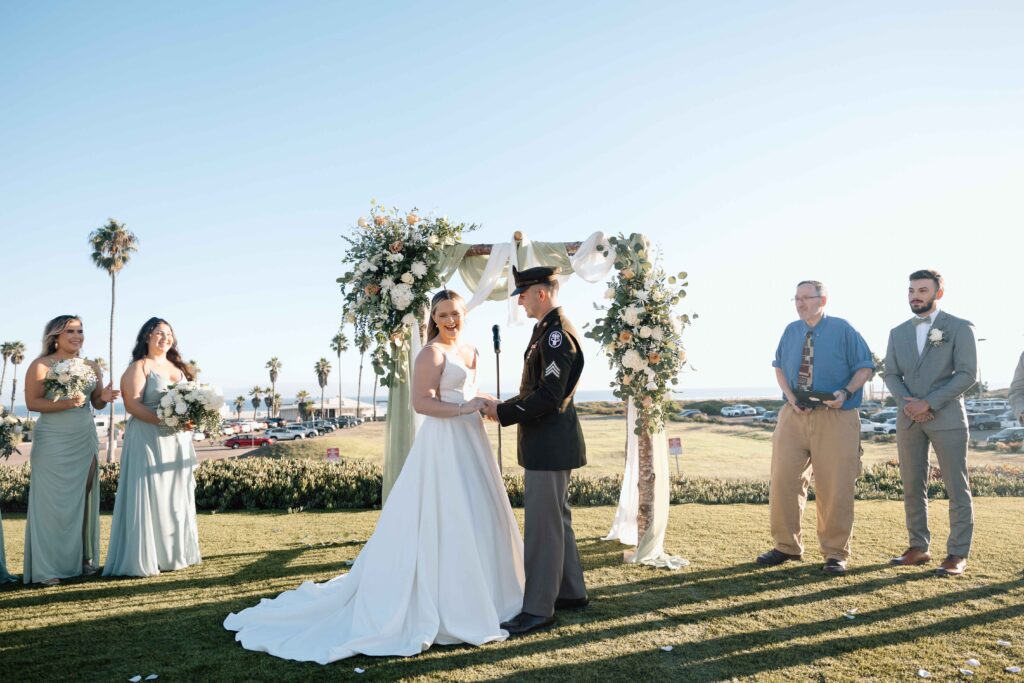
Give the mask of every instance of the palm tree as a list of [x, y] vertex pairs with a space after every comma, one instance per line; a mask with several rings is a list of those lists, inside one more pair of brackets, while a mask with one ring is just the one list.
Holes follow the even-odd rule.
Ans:
[[321, 389], [321, 403], [320, 418], [324, 419], [325, 414], [324, 405], [324, 391], [327, 384], [328, 377], [331, 370], [331, 366], [329, 362], [326, 358], [322, 358], [314, 364], [314, 368], [317, 378], [318, 383]]
[[337, 368], [339, 372], [338, 377], [338, 397], [339, 403], [338, 414], [340, 416], [342, 399], [342, 374], [340, 370], [341, 364], [341, 354], [348, 349], [348, 341], [342, 330], [340, 329], [330, 342], [331, 349], [335, 351], [337, 356]]
[[[271, 396], [277, 396], [276, 389], [276, 384], [282, 364], [277, 357], [273, 357], [266, 363], [265, 367], [269, 370], [269, 374], [271, 383]], [[276, 411], [271, 413], [272, 417]]]
[[308, 409], [311, 402], [309, 393], [304, 390], [300, 390], [296, 395], [297, 406], [301, 422], [304, 421], [308, 418]]
[[[138, 238], [125, 228], [124, 224], [110, 218], [104, 226], [93, 231], [89, 236], [89, 243], [93, 250], [91, 256], [93, 263], [108, 273], [111, 279], [111, 308], [109, 338], [109, 357], [111, 364], [115, 356], [113, 347], [114, 331], [114, 318], [116, 295], [116, 277], [130, 259], [132, 253], [138, 250]], [[114, 424], [114, 407], [116, 402], [111, 401], [110, 406], [110, 417], [108, 425], [107, 463], [113, 462], [114, 444], [113, 432]]]
[[0, 392], [2, 392], [3, 385], [6, 373], [6, 368], [12, 352], [11, 348], [12, 342], [3, 342], [0, 346], [0, 354], [2, 354], [3, 360], [3, 367], [1, 372], [0, 370]]
[[356, 345], [360, 352], [360, 361], [358, 373], [356, 417], [360, 417], [361, 409], [361, 382], [365, 353], [369, 349], [372, 339], [364, 330], [359, 330], [356, 335], [355, 340]]
[[264, 391], [261, 387], [255, 386], [250, 389], [249, 394], [252, 398], [251, 402], [254, 411], [253, 419], [255, 422], [256, 416], [256, 412], [260, 404], [262, 395]]
[[272, 409], [275, 416], [279, 413], [280, 408], [282, 400], [281, 394], [274, 392], [272, 400]]
[[236, 412], [237, 419], [240, 419], [242, 410], [246, 403], [246, 398], [242, 395], [238, 395], [234, 401], [234, 405]]
[[268, 417], [273, 415], [272, 411], [274, 403], [274, 393], [272, 388], [264, 388], [264, 394], [263, 401], [264, 405], [267, 409], [268, 413]]
[[10, 411], [13, 415], [17, 383], [17, 366], [24, 361], [25, 345], [20, 341], [10, 342], [10, 360], [13, 366], [13, 377], [11, 397]]

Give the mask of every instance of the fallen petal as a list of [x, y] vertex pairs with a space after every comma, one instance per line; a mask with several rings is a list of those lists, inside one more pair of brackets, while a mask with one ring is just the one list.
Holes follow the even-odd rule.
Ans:
[[1003, 647], [1008, 647], [1012, 646], [1010, 641], [1002, 640], [1001, 639], [996, 641], [996, 644]]
[[848, 614], [844, 614], [845, 618], [852, 620], [856, 619], [856, 615], [854, 614], [846, 613]]
[[1021, 667], [1017, 666], [1010, 666], [1005, 668], [1005, 671], [1009, 673], [1020, 673], [1021, 669]]
[[142, 680], [142, 676], [140, 675], [136, 675], [132, 677], [127, 680], [131, 683], [138, 683]]
[[144, 679], [148, 681], [157, 680], [159, 677], [156, 673], [152, 673]]
[[669, 645], [665, 645], [667, 646], [662, 646], [660, 649], [664, 651], [668, 652], [673, 650], [673, 646]]
[[850, 615], [854, 615], [858, 613], [858, 608], [851, 608], [847, 610], [846, 610], [845, 614]]
[[967, 676], [973, 676], [974, 674], [975, 673], [971, 670], [962, 668], [959, 668], [959, 671], [962, 675]]
[[931, 676], [930, 672], [924, 669], [919, 669], [917, 672], [918, 677], [923, 678], [930, 678]]
[[979, 667], [981, 664], [979, 660], [975, 658], [969, 658], [971, 659], [967, 659], [965, 663], [970, 666], [975, 667]]
[[362, 668], [356, 667], [354, 670], [355, 673], [360, 674], [364, 673], [366, 671]]

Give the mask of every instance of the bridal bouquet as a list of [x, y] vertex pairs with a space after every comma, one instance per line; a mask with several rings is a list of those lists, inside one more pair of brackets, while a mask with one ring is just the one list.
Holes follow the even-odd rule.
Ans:
[[92, 368], [85, 360], [76, 357], [54, 363], [48, 370], [44, 379], [44, 387], [48, 392], [52, 392], [56, 400], [68, 399], [76, 395], [87, 395], [89, 391], [89, 385], [96, 382], [97, 378]]
[[22, 441], [23, 433], [23, 428], [20, 419], [8, 413], [4, 409], [0, 408], [0, 459], [7, 459], [12, 453], [17, 452], [17, 445]]
[[421, 217], [415, 208], [408, 212], [386, 208], [372, 200], [369, 218], [360, 217], [353, 237], [343, 236], [349, 246], [342, 260], [351, 270], [338, 279], [343, 295], [345, 320], [371, 336], [376, 348], [373, 357], [375, 371], [382, 376], [382, 385], [391, 386], [397, 373], [399, 382], [404, 381], [400, 369], [392, 362], [405, 343], [407, 326], [421, 320], [432, 290], [440, 288], [445, 250], [461, 242], [463, 232], [475, 229], [475, 225], [453, 224], [447, 218]]
[[197, 431], [219, 433], [221, 422], [220, 408], [224, 405], [224, 398], [220, 389], [207, 384], [203, 384], [193, 381], [183, 381], [169, 386], [166, 392], [162, 396], [156, 412], [163, 425], [177, 431]]

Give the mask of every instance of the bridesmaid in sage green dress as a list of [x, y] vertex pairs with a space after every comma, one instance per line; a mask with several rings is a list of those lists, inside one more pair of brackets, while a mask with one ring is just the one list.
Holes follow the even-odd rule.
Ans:
[[175, 431], [161, 425], [155, 411], [168, 385], [194, 377], [193, 369], [181, 359], [172, 328], [161, 318], [151, 318], [140, 330], [133, 353], [133, 361], [123, 375], [121, 384], [126, 410], [131, 416], [126, 428], [108, 553], [103, 572], [103, 576], [148, 576], [189, 566], [201, 562], [196, 514], [194, 469], [196, 461], [191, 432]]
[[87, 387], [88, 394], [57, 400], [45, 390], [44, 381], [47, 371], [54, 363], [78, 356], [84, 342], [84, 332], [81, 320], [76, 316], [62, 315], [46, 324], [43, 341], [43, 354], [32, 362], [26, 372], [25, 398], [28, 409], [41, 414], [32, 432], [33, 440], [30, 456], [31, 473], [24, 553], [23, 582], [54, 585], [64, 578], [96, 574], [99, 560], [99, 515], [98, 438], [89, 403], [99, 411], [120, 394], [109, 386], [103, 387], [101, 370], [93, 361], [87, 361], [98, 379]]
[[9, 573], [6, 566], [6, 559], [4, 545], [4, 540], [2, 524], [2, 517], [0, 517], [0, 584], [18, 581], [17, 577]]

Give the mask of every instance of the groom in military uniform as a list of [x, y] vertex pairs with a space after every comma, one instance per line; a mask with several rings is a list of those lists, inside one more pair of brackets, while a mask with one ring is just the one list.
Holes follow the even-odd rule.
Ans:
[[573, 396], [584, 365], [578, 333], [557, 304], [558, 281], [555, 268], [539, 267], [519, 271], [512, 267], [517, 295], [528, 316], [537, 320], [524, 360], [522, 380], [518, 395], [504, 402], [489, 401], [484, 409], [485, 414], [499, 421], [502, 426], [518, 424], [518, 462], [524, 468], [525, 546], [525, 593], [521, 613], [500, 627], [514, 635], [548, 627], [555, 623], [555, 609], [579, 609], [589, 604], [568, 501], [568, 484], [571, 471], [586, 464], [585, 443], [573, 401]]

